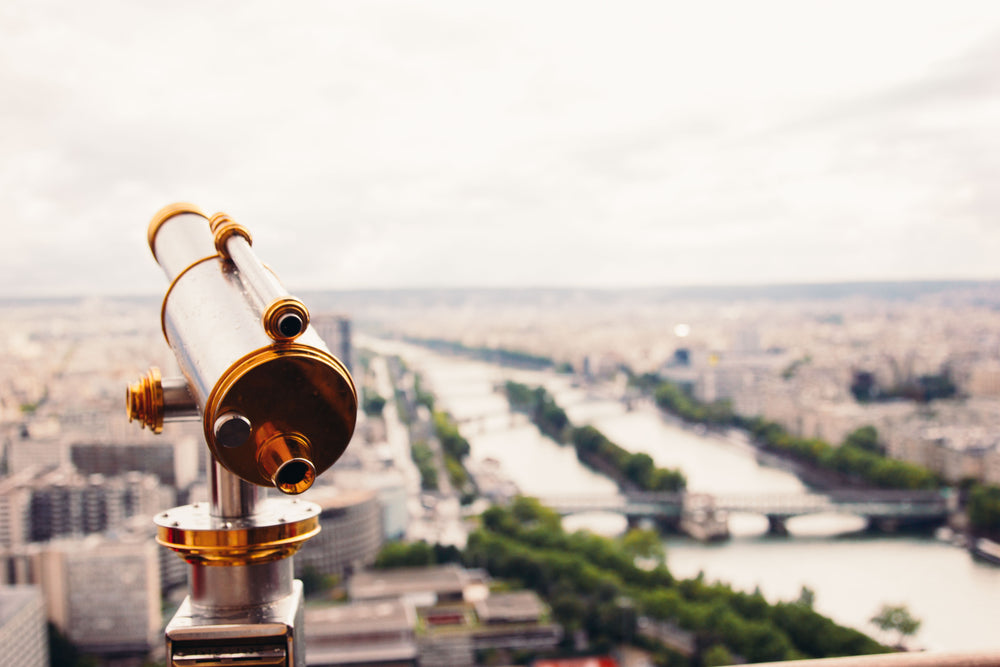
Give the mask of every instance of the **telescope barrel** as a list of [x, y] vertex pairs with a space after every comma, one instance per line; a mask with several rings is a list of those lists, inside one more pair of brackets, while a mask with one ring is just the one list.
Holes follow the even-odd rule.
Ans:
[[248, 483], [275, 487], [286, 493], [300, 493], [339, 458], [353, 434], [357, 415], [357, 393], [347, 368], [331, 354], [318, 334], [308, 327], [309, 313], [301, 301], [289, 295], [252, 250], [250, 232], [222, 213], [209, 218], [190, 204], [174, 204], [159, 211], [149, 225], [148, 240], [153, 254], [170, 282], [161, 311], [162, 330], [176, 357], [185, 381], [187, 398], [171, 382], [150, 376], [129, 388], [129, 414], [155, 430], [165, 421], [191, 415], [193, 405], [202, 418], [206, 441], [217, 462]]
[[272, 272], [259, 261], [251, 247], [252, 240], [248, 231], [226, 215], [220, 213], [211, 218], [210, 225], [215, 237], [215, 246], [219, 253], [231, 261], [239, 269], [240, 279], [256, 309], [263, 313], [262, 320], [266, 332], [273, 340], [290, 340], [300, 335], [308, 325], [309, 315], [304, 304], [287, 293]]

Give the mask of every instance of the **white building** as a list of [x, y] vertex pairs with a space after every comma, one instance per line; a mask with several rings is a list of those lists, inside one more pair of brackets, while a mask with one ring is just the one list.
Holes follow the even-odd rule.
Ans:
[[321, 505], [320, 533], [306, 542], [294, 558], [296, 573], [311, 569], [321, 574], [330, 574], [341, 576], [373, 564], [383, 544], [382, 523], [382, 509], [375, 492], [368, 490], [348, 490], [318, 484], [302, 495], [303, 499]]
[[56, 468], [66, 464], [68, 460], [68, 448], [61, 436], [50, 438], [40, 438], [32, 437], [28, 438], [18, 437], [10, 440], [7, 449], [7, 461], [8, 471], [13, 475], [29, 469], [46, 468]]
[[22, 667], [48, 667], [49, 661], [47, 625], [43, 597], [40, 589], [33, 586], [0, 586], [0, 665], [6, 665]]
[[28, 469], [0, 481], [0, 549], [7, 548], [27, 542], [29, 530], [29, 515], [31, 496], [30, 483], [37, 473], [38, 469]]
[[964, 389], [969, 395], [985, 397], [1000, 397], [1000, 361], [990, 360], [973, 365], [970, 369]]
[[409, 523], [408, 497], [405, 477], [398, 468], [374, 469], [370, 464], [361, 470], [345, 469], [336, 466], [332, 471], [331, 478], [335, 486], [342, 489], [367, 489], [375, 492], [381, 509], [381, 519], [383, 539], [389, 541], [402, 538], [406, 533]]
[[895, 456], [929, 469], [950, 483], [957, 483], [964, 479], [974, 479], [988, 481], [994, 470], [1000, 438], [988, 430], [977, 426], [930, 426], [917, 430], [912, 436], [900, 440]]
[[81, 540], [60, 540], [49, 543], [36, 555], [35, 575], [44, 592], [49, 619], [82, 651], [101, 655], [144, 654], [160, 641], [159, 635], [162, 623], [159, 566], [155, 544], [147, 540], [133, 542], [115, 541], [94, 535]]

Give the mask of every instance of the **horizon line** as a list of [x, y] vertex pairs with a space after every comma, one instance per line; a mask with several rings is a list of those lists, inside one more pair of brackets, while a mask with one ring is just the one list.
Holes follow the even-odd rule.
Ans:
[[[902, 279], [867, 279], [832, 281], [772, 282], [750, 283], [696, 283], [618, 286], [582, 285], [481, 285], [459, 286], [438, 285], [410, 286], [334, 287], [306, 287], [290, 289], [290, 293], [314, 294], [318, 293], [465, 292], [566, 292], [570, 291], [597, 292], [702, 291], [748, 291], [782, 289], [823, 288], [856, 288], [888, 286], [938, 287], [988, 285], [1000, 285], [1000, 277], [992, 278], [924, 278]], [[0, 301], [6, 302], [29, 301], [76, 301], [90, 299], [124, 300], [160, 297], [162, 292], [144, 292], [97, 292], [89, 293], [49, 292], [20, 294], [0, 293]]]

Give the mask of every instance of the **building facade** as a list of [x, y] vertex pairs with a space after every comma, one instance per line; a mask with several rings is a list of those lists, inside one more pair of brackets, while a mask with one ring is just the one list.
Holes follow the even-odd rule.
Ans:
[[83, 475], [99, 474], [110, 477], [122, 475], [129, 472], [137, 472], [155, 475], [162, 485], [173, 488], [185, 488], [195, 481], [198, 474], [196, 444], [193, 439], [182, 439], [177, 442], [168, 441], [137, 443], [74, 443], [69, 446], [69, 456], [71, 464]]
[[327, 486], [317, 486], [305, 493], [303, 499], [321, 505], [320, 533], [309, 540], [294, 558], [296, 573], [300, 573], [308, 569], [324, 575], [344, 576], [373, 564], [383, 544], [382, 521], [382, 509], [375, 492], [367, 490], [342, 490]]
[[159, 566], [155, 544], [147, 540], [131, 542], [109, 540], [95, 535], [82, 540], [58, 540], [47, 545], [35, 555], [34, 570], [45, 596], [49, 619], [83, 652], [104, 656], [145, 655], [160, 641], [160, 630], [162, 623]]
[[351, 320], [346, 316], [331, 314], [314, 315], [309, 324], [316, 331], [326, 344], [331, 353], [340, 359], [350, 372], [354, 372]]
[[30, 483], [38, 469], [28, 469], [0, 481], [0, 548], [7, 548], [27, 542], [27, 536], [30, 531], [29, 523], [31, 496]]
[[175, 495], [172, 489], [160, 485], [155, 476], [136, 472], [114, 477], [99, 475], [84, 476], [66, 469], [59, 469], [29, 482], [30, 500], [27, 509], [27, 542], [43, 542], [63, 536], [99, 533], [118, 526], [126, 519], [138, 515], [152, 515], [174, 504]]
[[44, 601], [41, 590], [34, 586], [0, 586], [0, 665], [8, 665], [22, 667], [49, 667], [48, 636]]
[[152, 515], [174, 504], [175, 496], [173, 489], [160, 485], [155, 476], [133, 473], [112, 477], [97, 475], [83, 476], [69, 469], [63, 468], [36, 476], [37, 470], [27, 469], [18, 474], [0, 481], [0, 547], [7, 548], [31, 542], [42, 542], [68, 535], [83, 535], [102, 532], [119, 526], [124, 520], [137, 515]]

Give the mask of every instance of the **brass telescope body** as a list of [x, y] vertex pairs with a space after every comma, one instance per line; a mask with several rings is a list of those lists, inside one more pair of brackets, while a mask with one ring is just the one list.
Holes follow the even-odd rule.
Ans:
[[149, 248], [171, 282], [164, 299], [161, 314], [162, 329], [184, 375], [187, 394], [154, 370], [128, 388], [128, 415], [159, 433], [165, 421], [200, 414], [207, 443], [214, 458], [226, 469], [251, 484], [275, 487], [289, 495], [302, 492], [341, 456], [354, 431], [357, 413], [357, 392], [348, 370], [327, 349], [321, 338], [308, 325], [308, 311], [300, 301], [288, 295], [252, 252], [250, 232], [221, 213], [210, 219], [192, 205], [176, 204], [159, 211], [148, 227]]

